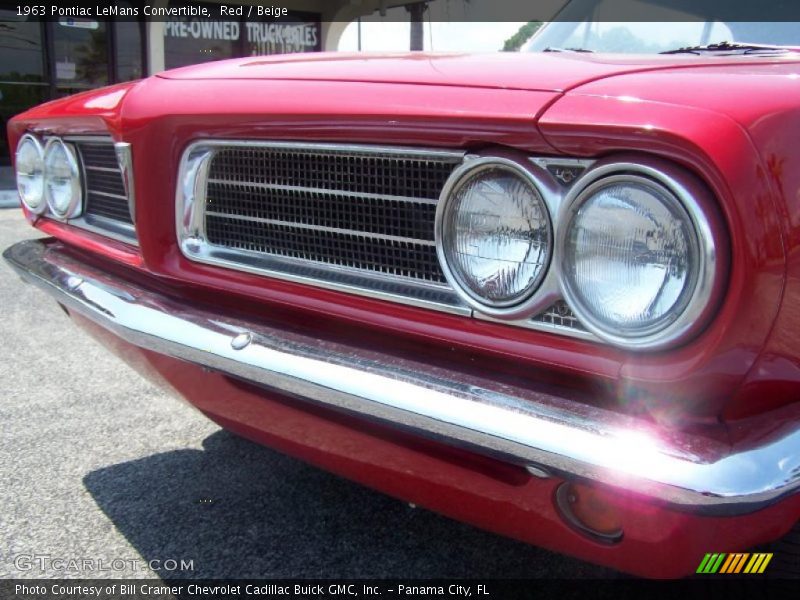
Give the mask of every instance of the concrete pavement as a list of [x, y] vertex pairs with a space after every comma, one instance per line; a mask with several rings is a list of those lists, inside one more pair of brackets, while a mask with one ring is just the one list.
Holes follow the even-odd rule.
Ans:
[[7, 208], [19, 206], [19, 197], [16, 189], [16, 185], [12, 167], [8, 166], [0, 166], [0, 208]]

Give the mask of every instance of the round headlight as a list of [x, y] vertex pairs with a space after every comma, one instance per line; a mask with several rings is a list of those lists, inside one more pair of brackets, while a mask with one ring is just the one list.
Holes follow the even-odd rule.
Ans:
[[622, 174], [601, 178], [584, 189], [571, 204], [561, 237], [562, 265], [562, 283], [567, 301], [586, 326], [605, 339], [625, 346], [652, 345], [666, 341], [664, 332], [683, 317], [696, 291], [707, 261], [693, 219], [679, 198], [664, 185], [645, 176]]
[[17, 147], [15, 160], [16, 180], [18, 192], [23, 203], [30, 211], [36, 214], [41, 214], [46, 206], [44, 195], [44, 155], [42, 147], [38, 140], [27, 133], [20, 140]]
[[548, 210], [530, 175], [514, 162], [495, 158], [473, 160], [454, 173], [443, 191], [437, 211], [437, 248], [444, 272], [449, 282], [468, 303], [485, 312], [496, 314], [506, 308], [519, 305], [535, 292], [548, 269], [551, 254], [552, 234]]
[[59, 139], [54, 138], [49, 141], [45, 149], [44, 157], [45, 169], [45, 197], [52, 213], [59, 218], [66, 219], [78, 216], [82, 208], [82, 190], [77, 159], [72, 148]]

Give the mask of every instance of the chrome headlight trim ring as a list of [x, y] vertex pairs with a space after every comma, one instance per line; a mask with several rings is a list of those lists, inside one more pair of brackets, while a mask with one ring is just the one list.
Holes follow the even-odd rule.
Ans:
[[[44, 150], [45, 171], [44, 176], [44, 192], [47, 205], [52, 216], [65, 221], [79, 216], [82, 212], [84, 203], [83, 180], [81, 169], [75, 150], [71, 145], [64, 142], [61, 138], [53, 137], [48, 140]], [[72, 178], [70, 183], [71, 193], [69, 202], [65, 211], [61, 211], [56, 208], [48, 190], [47, 156], [50, 151], [58, 145], [63, 149]]]
[[[484, 315], [503, 320], [518, 320], [527, 318], [545, 309], [557, 299], [557, 284], [552, 275], [552, 267], [555, 245], [555, 230], [552, 216], [558, 202], [556, 195], [547, 185], [544, 177], [539, 177], [533, 172], [537, 167], [525, 159], [518, 160], [497, 155], [468, 156], [463, 164], [456, 168], [446, 182], [441, 192], [436, 212], [434, 225], [437, 256], [446, 279], [461, 299], [474, 310]], [[541, 270], [530, 284], [524, 296], [508, 304], [492, 302], [477, 296], [450, 265], [445, 247], [448, 242], [445, 224], [454, 197], [464, 184], [477, 175], [492, 169], [505, 170], [520, 178], [531, 187], [542, 207], [546, 220], [548, 235], [547, 257]]]
[[44, 213], [48, 207], [45, 195], [45, 176], [44, 147], [39, 139], [30, 133], [26, 133], [18, 141], [15, 151], [15, 156], [18, 155], [20, 149], [24, 143], [32, 143], [38, 155], [41, 166], [41, 195], [37, 206], [31, 206], [25, 199], [19, 190], [18, 175], [18, 158], [15, 159], [15, 184], [19, 194], [20, 200], [29, 211], [36, 215], [40, 215]]
[[[720, 259], [720, 251], [727, 246], [722, 238], [723, 227], [711, 194], [699, 180], [664, 161], [637, 157], [637, 162], [615, 162], [599, 163], [582, 177], [566, 197], [559, 214], [556, 241], [557, 269], [562, 296], [585, 327], [603, 341], [626, 350], [661, 350], [685, 342], [705, 326], [715, 305], [714, 300], [726, 261]], [[576, 212], [596, 190], [612, 181], [626, 181], [636, 182], [647, 181], [652, 185], [661, 186], [680, 203], [692, 226], [698, 254], [697, 272], [693, 276], [693, 289], [686, 300], [682, 302], [674, 318], [653, 330], [644, 330], [641, 334], [627, 335], [605, 326], [588, 310], [569, 284], [569, 279], [563, 271], [569, 232]]]

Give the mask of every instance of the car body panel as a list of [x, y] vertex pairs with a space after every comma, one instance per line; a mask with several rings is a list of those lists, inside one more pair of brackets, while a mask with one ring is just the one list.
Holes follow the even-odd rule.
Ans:
[[[429, 85], [437, 87], [450, 86], [563, 92], [592, 81], [613, 77], [621, 74], [663, 69], [688, 68], [701, 69], [729, 65], [737, 69], [741, 66], [741, 57], [716, 57], [711, 60], [691, 54], [679, 55], [648, 55], [598, 54], [574, 52], [465, 54], [461, 53], [336, 53], [318, 53], [312, 56], [298, 54], [241, 58], [189, 66], [160, 73], [161, 78], [179, 80], [263, 80], [348, 82]], [[797, 55], [772, 57], [746, 57], [750, 65], [777, 65], [796, 62]]]
[[[8, 128], [12, 146], [27, 129], [42, 134], [101, 134], [132, 144], [139, 244], [138, 248], [25, 212], [30, 222], [73, 248], [84, 260], [183, 300], [187, 308], [212, 306], [222, 314], [277, 319], [291, 327], [313, 327], [321, 336], [369, 348], [391, 341], [394, 351], [457, 372], [481, 371], [517, 385], [550, 385], [566, 397], [650, 421], [664, 432], [693, 430], [722, 441], [746, 436], [741, 426], [756, 414], [780, 422], [770, 411], [797, 401], [800, 380], [797, 302], [800, 298], [800, 175], [796, 145], [799, 129], [797, 84], [800, 63], [795, 57], [612, 57], [561, 53], [535, 56], [401, 55], [364, 59], [361, 55], [240, 59], [182, 69], [144, 80], [52, 102], [15, 117]], [[604, 344], [433, 311], [192, 262], [182, 254], [176, 242], [175, 205], [178, 161], [191, 142], [212, 138], [354, 143], [512, 153], [515, 157], [657, 157], [700, 178], [716, 198], [728, 245], [719, 258], [730, 263], [716, 316], [702, 332], [679, 347], [652, 353], [627, 352]], [[800, 514], [798, 495], [752, 514], [727, 518], [681, 513], [621, 494], [627, 537], [617, 546], [601, 545], [576, 533], [561, 520], [552, 503], [558, 478], [536, 480], [518, 468], [315, 408], [193, 365], [137, 348], [110, 336], [106, 331], [74, 314], [76, 319], [138, 368], [175, 389], [213, 419], [236, 432], [391, 494], [492, 530], [641, 575], [674, 576], [692, 572], [705, 552], [735, 550], [774, 539], [786, 531]], [[669, 549], [669, 560], [651, 560], [653, 548]]]
[[[735, 103], [714, 85], [707, 91], [720, 104], [710, 111], [701, 101], [681, 103], [647, 99], [659, 89], [650, 79], [669, 75], [691, 81], [708, 80], [697, 75], [722, 71], [727, 86], [735, 88], [757, 71], [781, 78], [797, 70], [797, 62], [781, 58], [743, 60], [672, 57], [610, 60], [559, 54], [521, 58], [530, 66], [523, 74], [532, 81], [560, 73], [559, 85], [575, 88], [567, 93], [471, 87], [408, 84], [439, 63], [387, 57], [388, 64], [410, 63], [411, 75], [379, 69], [387, 83], [324, 80], [300, 79], [240, 79], [232, 76], [244, 59], [181, 70], [187, 77], [174, 81], [160, 77], [55, 102], [20, 116], [28, 126], [63, 129], [53, 113], [84, 117], [80, 127], [108, 127], [112, 136], [140, 147], [159, 148], [159, 153], [139, 153], [133, 163], [142, 210], [137, 224], [145, 267], [174, 281], [208, 286], [302, 310], [313, 310], [419, 340], [433, 340], [486, 356], [511, 356], [513, 371], [570, 373], [591, 386], [614, 387], [608, 397], [623, 410], [646, 414], [666, 426], [713, 423], [755, 363], [775, 319], [785, 265], [773, 188], [763, 175], [766, 168], [745, 127], [722, 109]], [[639, 151], [676, 161], [700, 175], [719, 197], [737, 250], [729, 284], [742, 293], [730, 294], [715, 326], [675, 352], [636, 356], [595, 344], [365, 299], [191, 263], [174, 246], [174, 165], [187, 144], [206, 137], [310, 140], [476, 149], [511, 147], [528, 154], [590, 156], [613, 151]], [[324, 57], [286, 60], [282, 66], [298, 62], [307, 70], [330, 64], [373, 63]], [[195, 72], [229, 76], [223, 98], [207, 80], [187, 76]], [[744, 293], [755, 276], [763, 300]], [[470, 71], [460, 68], [455, 71], [467, 85]], [[772, 219], [755, 222], [747, 211]], [[586, 64], [600, 70], [586, 77]], [[748, 229], [753, 221], [761, 228], [758, 234]], [[740, 314], [755, 314], [759, 318], [739, 319]], [[492, 74], [474, 68], [488, 80]], [[737, 197], [732, 190], [748, 190]]]

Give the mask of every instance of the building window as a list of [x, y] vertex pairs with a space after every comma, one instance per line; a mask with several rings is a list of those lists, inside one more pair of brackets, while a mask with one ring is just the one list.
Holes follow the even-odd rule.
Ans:
[[123, 20], [111, 21], [84, 19], [62, 19], [46, 22], [34, 17], [17, 16], [16, 5], [0, 0], [0, 132], [0, 166], [10, 164], [11, 153], [5, 133], [7, 122], [11, 117], [45, 101], [116, 82], [139, 78], [145, 76], [143, 36], [144, 22]]
[[0, 5], [0, 165], [10, 163], [10, 150], [7, 145], [6, 124], [12, 116], [50, 98], [50, 88], [46, 73], [43, 26], [41, 22], [16, 16], [16, 8]]
[[52, 35], [56, 96], [63, 96], [109, 84], [109, 66], [107, 24], [101, 21], [85, 19], [64, 19], [53, 22]]
[[[115, 81], [127, 81], [146, 77], [144, 57], [144, 20], [131, 21], [119, 19], [113, 22]], [[132, 8], [129, 2], [116, 2], [120, 8]]]

